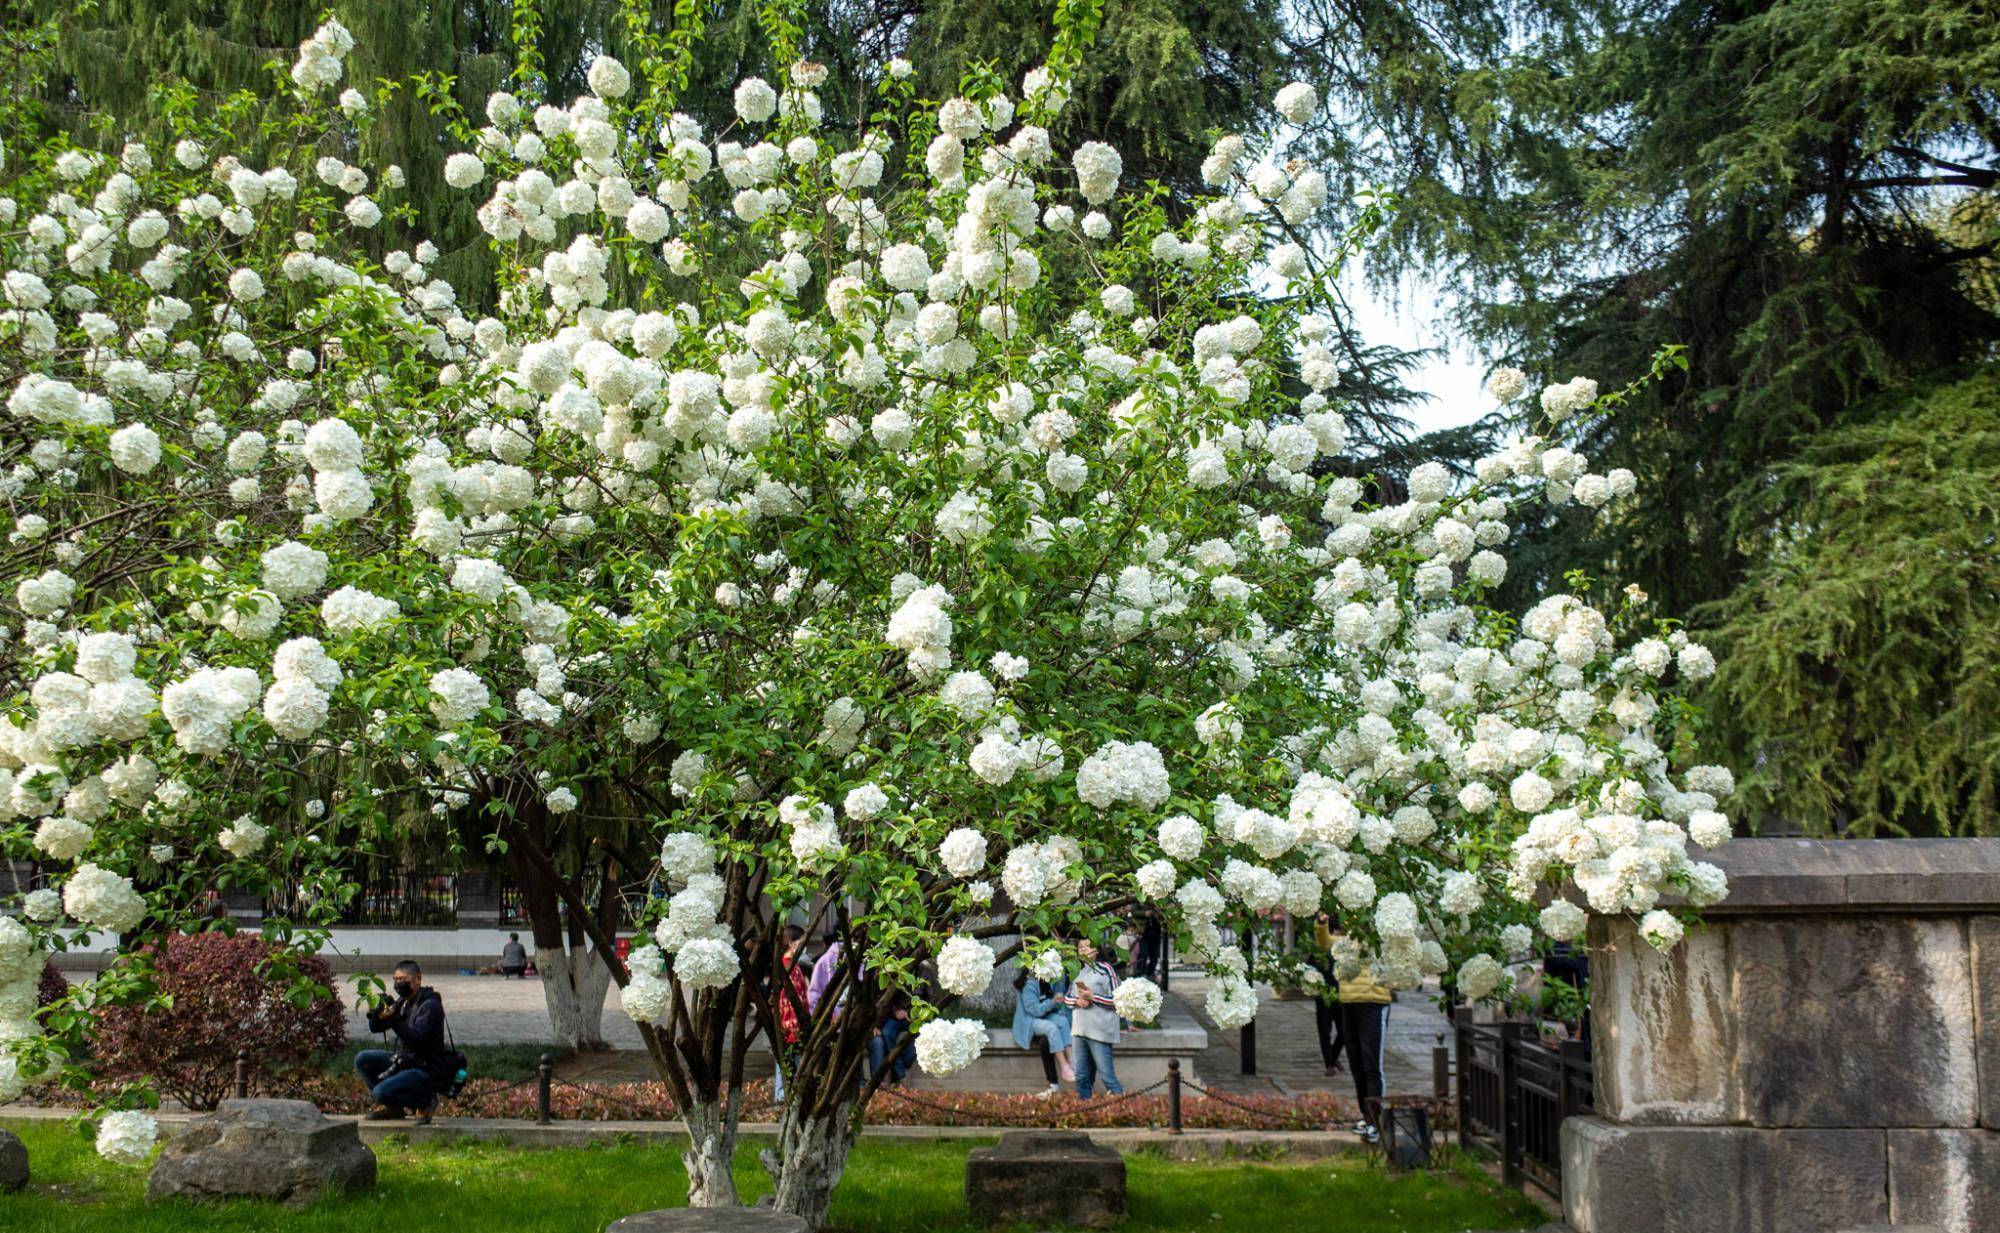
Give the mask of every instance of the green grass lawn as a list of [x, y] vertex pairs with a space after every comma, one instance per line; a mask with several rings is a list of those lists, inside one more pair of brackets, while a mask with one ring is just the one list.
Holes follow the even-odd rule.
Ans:
[[[436, 1233], [599, 1233], [617, 1215], [682, 1203], [686, 1186], [677, 1153], [661, 1148], [618, 1143], [579, 1149], [532, 1151], [490, 1145], [377, 1147], [381, 1181], [365, 1198], [328, 1200], [299, 1212], [252, 1203], [200, 1206], [179, 1202], [149, 1208], [143, 1201], [144, 1171], [105, 1164], [76, 1133], [61, 1124], [13, 1123], [31, 1154], [32, 1182], [26, 1193], [0, 1197], [0, 1229], [20, 1233], [358, 1233], [370, 1230], [430, 1230]], [[1359, 1155], [1319, 1162], [1194, 1164], [1141, 1155], [1129, 1158], [1129, 1233], [1205, 1230], [1340, 1228], [1344, 1233], [1451, 1233], [1531, 1227], [1546, 1219], [1537, 1208], [1465, 1165], [1426, 1175], [1390, 1176]], [[970, 1233], [961, 1195], [968, 1141], [910, 1144], [866, 1139], [856, 1150], [834, 1206], [834, 1226], [847, 1233]], [[737, 1174], [747, 1200], [769, 1188], [749, 1149], [738, 1155]]]

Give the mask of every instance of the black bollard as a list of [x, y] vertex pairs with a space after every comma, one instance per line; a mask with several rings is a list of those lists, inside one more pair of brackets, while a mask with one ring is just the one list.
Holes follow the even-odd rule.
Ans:
[[249, 1094], [250, 1055], [248, 1049], [239, 1049], [235, 1058], [234, 1083], [234, 1094], [237, 1099], [247, 1099]]
[[551, 1055], [544, 1053], [540, 1058], [538, 1067], [537, 1092], [537, 1124], [548, 1125], [552, 1122], [551, 1105], [551, 1090], [553, 1070], [553, 1060]]
[[1176, 1058], [1168, 1061], [1168, 1096], [1169, 1128], [1170, 1134], [1179, 1135], [1183, 1132], [1182, 1115], [1182, 1084], [1181, 1061]]

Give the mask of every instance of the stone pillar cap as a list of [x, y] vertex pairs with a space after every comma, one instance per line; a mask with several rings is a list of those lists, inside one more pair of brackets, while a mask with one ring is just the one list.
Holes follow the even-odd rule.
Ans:
[[1704, 916], [1791, 911], [1815, 912], [1844, 911], [1954, 912], [2000, 910], [2000, 838], [1934, 839], [1827, 840], [1793, 838], [1742, 838], [1698, 855], [1720, 867], [1730, 879], [1727, 899], [1703, 911]]

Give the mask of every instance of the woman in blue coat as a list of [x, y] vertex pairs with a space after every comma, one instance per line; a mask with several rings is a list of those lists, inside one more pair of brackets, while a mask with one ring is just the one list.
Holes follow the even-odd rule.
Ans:
[[1049, 1086], [1042, 1095], [1043, 1100], [1053, 1097], [1073, 1075], [1069, 1049], [1071, 1034], [1071, 1008], [1061, 999], [1058, 988], [1036, 978], [1023, 967], [1015, 979], [1017, 997], [1012, 1029], [1014, 1039], [1018, 1047], [1038, 1051]]

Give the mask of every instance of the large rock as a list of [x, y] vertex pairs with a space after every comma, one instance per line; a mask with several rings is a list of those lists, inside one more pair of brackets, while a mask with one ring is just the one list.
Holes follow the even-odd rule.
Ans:
[[329, 1191], [353, 1192], [372, 1186], [377, 1176], [374, 1153], [360, 1142], [355, 1123], [328, 1120], [313, 1104], [298, 1100], [251, 1099], [223, 1101], [217, 1112], [199, 1120], [164, 1145], [146, 1187], [149, 1202], [172, 1197], [207, 1199], [250, 1197], [301, 1204]]
[[1775, 1130], [1744, 1127], [1621, 1126], [1593, 1117], [1573, 1117], [1563, 1124], [1563, 1203], [1566, 1220], [1579, 1233], [1818, 1233], [1884, 1221], [1889, 1217], [1884, 1130]]
[[799, 1217], [764, 1208], [727, 1207], [663, 1209], [629, 1215], [612, 1222], [605, 1233], [810, 1233], [807, 1224]]
[[2000, 1131], [1940, 1129], [1932, 1130], [1892, 1130], [1888, 1132], [1890, 1220], [1898, 1229], [1913, 1225], [1932, 1225], [1941, 1233], [2000, 1233]]
[[2000, 916], [1975, 916], [1969, 923], [1974, 1011], [1978, 1039], [1979, 1105], [1979, 1124], [1991, 1130], [2000, 1130]]
[[965, 1187], [966, 1200], [974, 1221], [987, 1225], [1062, 1225], [1102, 1228], [1119, 1222], [1125, 1211], [1126, 1173], [1124, 1160], [1114, 1148], [1098, 1145], [1080, 1131], [1010, 1131], [995, 1145], [977, 1148], [969, 1154]]
[[1728, 925], [1692, 933], [1665, 954], [1644, 941], [1630, 919], [1601, 917], [1591, 921], [1590, 948], [1595, 1111], [1611, 1120], [1636, 1124], [1712, 1124], [1733, 1121], [1737, 1102], [1734, 1084], [1736, 1042], [1727, 949]]
[[29, 1160], [25, 1146], [16, 1135], [0, 1129], [0, 1193], [7, 1193], [21, 1190], [27, 1183], [29, 1176]]
[[1970, 955], [1964, 921], [1945, 918], [1842, 915], [1739, 920], [1726, 924], [1737, 1023], [1735, 1027], [1737, 1121], [1765, 1127], [1968, 1127], [1976, 1125], [1978, 1092]]

